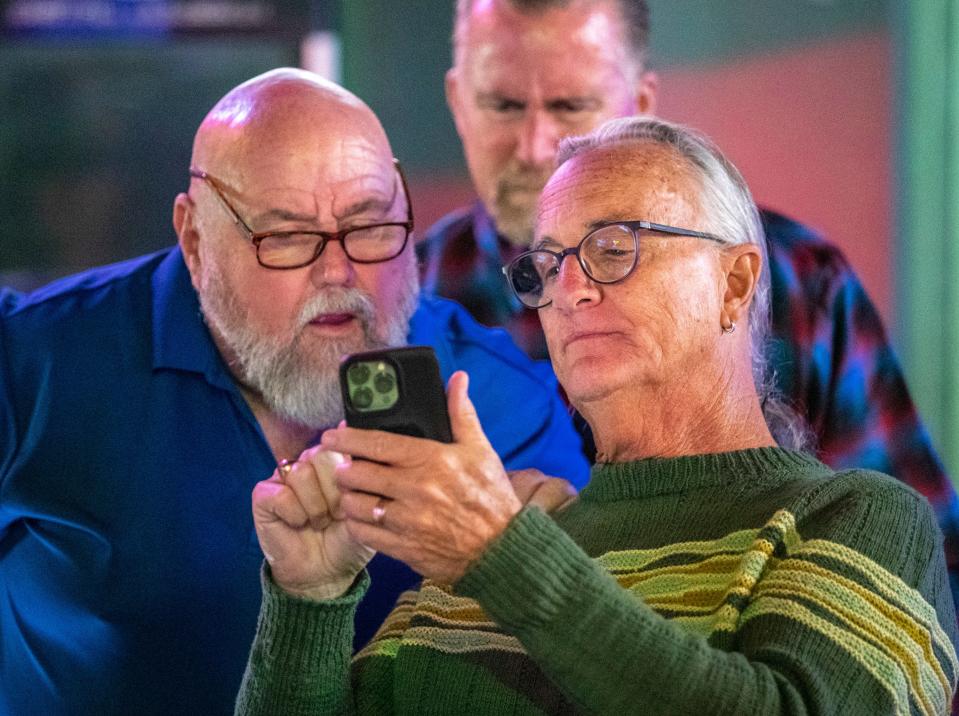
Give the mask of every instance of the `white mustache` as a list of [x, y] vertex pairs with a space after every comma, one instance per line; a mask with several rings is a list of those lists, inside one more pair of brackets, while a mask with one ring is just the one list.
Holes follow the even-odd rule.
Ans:
[[301, 310], [297, 319], [297, 328], [302, 329], [319, 315], [327, 313], [353, 313], [365, 327], [372, 325], [375, 319], [375, 310], [372, 298], [364, 292], [355, 288], [329, 288], [323, 293], [315, 296], [308, 300]]

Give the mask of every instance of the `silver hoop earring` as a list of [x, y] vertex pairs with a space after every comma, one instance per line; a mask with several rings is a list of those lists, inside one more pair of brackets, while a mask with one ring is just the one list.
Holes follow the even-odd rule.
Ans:
[[729, 326], [722, 327], [723, 334], [729, 334], [733, 333], [736, 329], [736, 325], [735, 321], [731, 321]]

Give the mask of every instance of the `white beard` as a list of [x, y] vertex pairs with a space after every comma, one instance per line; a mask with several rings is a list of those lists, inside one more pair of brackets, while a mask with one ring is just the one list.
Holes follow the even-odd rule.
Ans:
[[[339, 364], [342, 357], [351, 353], [405, 345], [411, 317], [417, 305], [419, 284], [415, 263], [401, 258], [407, 265], [400, 299], [394, 310], [383, 316], [376, 316], [372, 297], [357, 288], [329, 287], [309, 300], [300, 311], [292, 331], [279, 335], [261, 335], [250, 327], [246, 309], [237, 302], [235, 293], [226, 284], [215, 262], [206, 261], [199, 293], [201, 308], [206, 321], [222, 340], [231, 354], [231, 369], [244, 384], [258, 393], [269, 409], [285, 420], [316, 430], [336, 425], [344, 416], [338, 376]], [[304, 329], [318, 314], [352, 312], [363, 328], [362, 337], [316, 339], [305, 334]]]

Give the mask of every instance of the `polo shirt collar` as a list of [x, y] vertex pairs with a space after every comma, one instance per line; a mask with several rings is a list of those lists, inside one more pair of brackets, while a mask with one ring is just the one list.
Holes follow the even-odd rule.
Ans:
[[228, 390], [235, 390], [235, 385], [214, 343], [202, 316], [197, 295], [193, 287], [181, 250], [178, 246], [173, 248], [157, 268], [152, 279], [152, 291], [153, 369], [176, 369], [203, 374], [209, 383]]

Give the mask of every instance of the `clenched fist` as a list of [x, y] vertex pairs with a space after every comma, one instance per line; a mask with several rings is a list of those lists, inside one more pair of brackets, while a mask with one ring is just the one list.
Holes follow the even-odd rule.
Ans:
[[253, 517], [260, 545], [271, 568], [273, 580], [284, 590], [299, 597], [319, 600], [338, 597], [347, 591], [357, 575], [374, 555], [374, 551], [352, 538], [341, 505], [341, 493], [335, 483], [335, 472], [339, 466], [348, 464], [349, 459], [343, 455], [317, 447], [307, 449], [293, 465], [274, 471], [270, 478], [257, 484], [253, 493]]

